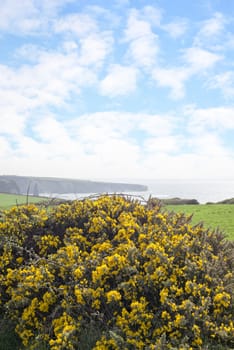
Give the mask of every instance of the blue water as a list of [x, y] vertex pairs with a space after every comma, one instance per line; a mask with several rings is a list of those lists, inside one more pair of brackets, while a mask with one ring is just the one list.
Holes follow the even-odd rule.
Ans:
[[[124, 181], [122, 182], [136, 183], [143, 184], [148, 186], [148, 191], [142, 192], [126, 192], [131, 195], [140, 196], [147, 200], [150, 196], [160, 198], [171, 198], [176, 197], [190, 199], [197, 199], [199, 203], [215, 202], [230, 198], [234, 198], [234, 180], [228, 179], [230, 180], [144, 180]], [[71, 193], [67, 194], [46, 194], [51, 197], [56, 197], [68, 199], [76, 199], [94, 195], [93, 193]]]

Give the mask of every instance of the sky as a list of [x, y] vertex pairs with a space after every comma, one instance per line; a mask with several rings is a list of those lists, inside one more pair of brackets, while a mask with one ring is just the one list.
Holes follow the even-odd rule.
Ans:
[[234, 179], [234, 0], [228, 0], [74, 0], [0, 0], [0, 175], [48, 176], [95, 180], [100, 179]]

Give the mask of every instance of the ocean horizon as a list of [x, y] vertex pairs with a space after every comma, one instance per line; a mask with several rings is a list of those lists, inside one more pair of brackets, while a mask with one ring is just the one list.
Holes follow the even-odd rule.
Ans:
[[[204, 204], [208, 202], [216, 202], [220, 201], [234, 197], [234, 180], [230, 179], [222, 180], [175, 180], [165, 180], [160, 179], [156, 180], [127, 180], [121, 182], [129, 183], [135, 183], [145, 185], [149, 188], [147, 191], [135, 192], [122, 192], [131, 196], [138, 196], [147, 200], [150, 196], [162, 199], [165, 198], [174, 198], [176, 197], [186, 199], [196, 199], [200, 204]], [[44, 193], [39, 194], [49, 197], [54, 197], [64, 199], [78, 199], [87, 197], [97, 195], [97, 193], [63, 193], [65, 194], [50, 193], [52, 194]], [[115, 182], [120, 182], [116, 180]]]

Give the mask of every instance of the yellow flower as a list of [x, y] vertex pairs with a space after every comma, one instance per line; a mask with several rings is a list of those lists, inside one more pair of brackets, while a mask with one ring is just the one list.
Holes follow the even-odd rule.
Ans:
[[175, 319], [174, 322], [175, 326], [177, 327], [181, 326], [181, 325], [185, 318], [183, 315], [179, 314], [177, 314]]
[[227, 307], [230, 305], [231, 298], [230, 294], [229, 294], [225, 292], [221, 292], [223, 293], [219, 293], [215, 295], [214, 299], [214, 303], [220, 306]]
[[107, 303], [109, 303], [113, 301], [120, 301], [121, 299], [121, 295], [118, 291], [114, 290], [107, 292], [106, 295], [107, 299]]
[[171, 318], [170, 314], [166, 311], [163, 311], [161, 315], [162, 319], [170, 319]]
[[23, 257], [18, 257], [16, 260], [18, 264], [21, 264], [23, 261], [24, 260]]
[[76, 298], [77, 302], [80, 304], [84, 304], [84, 301], [81, 290], [78, 286], [75, 286], [75, 290], [74, 291]]
[[164, 304], [168, 296], [169, 290], [168, 292], [168, 288], [163, 288], [160, 292], [160, 300], [162, 304]]

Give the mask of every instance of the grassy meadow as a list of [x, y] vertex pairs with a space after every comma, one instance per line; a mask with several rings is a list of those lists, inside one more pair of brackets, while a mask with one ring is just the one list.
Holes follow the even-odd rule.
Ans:
[[8, 209], [12, 207], [12, 206], [25, 204], [28, 203], [34, 203], [36, 204], [46, 200], [46, 198], [44, 197], [29, 196], [23, 195], [12, 194], [4, 193], [0, 193], [0, 210]]
[[166, 206], [166, 210], [177, 212], [182, 212], [189, 215], [193, 213], [192, 224], [196, 224], [199, 222], [204, 222], [205, 227], [214, 229], [218, 228], [227, 235], [228, 239], [234, 240], [234, 205], [230, 204], [202, 204], [198, 205], [170, 205]]

